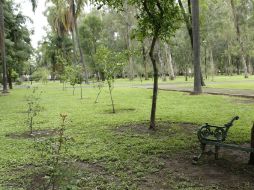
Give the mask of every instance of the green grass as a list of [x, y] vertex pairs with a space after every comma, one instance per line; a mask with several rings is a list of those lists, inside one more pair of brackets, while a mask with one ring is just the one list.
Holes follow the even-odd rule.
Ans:
[[[246, 89], [253, 90], [254, 88], [254, 76], [250, 75], [247, 79], [242, 76], [243, 75], [227, 76], [220, 75], [218, 76], [214, 76], [213, 81], [211, 76], [208, 77], [208, 79], [205, 79], [206, 87], [211, 88], [217, 88], [236, 89]], [[171, 80], [163, 81], [162, 81], [161, 77], [159, 80], [159, 84], [171, 84], [175, 86], [182, 87], [193, 87], [193, 78], [188, 78], [188, 81], [185, 81], [185, 77], [181, 76], [177, 76], [175, 80]], [[142, 82], [137, 78], [131, 81], [127, 79], [120, 79], [117, 81], [117, 85], [122, 87], [127, 86], [132, 87], [130, 86], [141, 85], [150, 85], [154, 84], [152, 79], [146, 80], [142, 80]]]
[[[80, 100], [79, 91], [77, 87], [75, 96], [72, 95], [72, 88], [62, 91], [62, 86], [57, 82], [51, 82], [46, 85], [35, 83], [43, 93], [41, 97], [41, 105], [45, 108], [36, 119], [35, 129], [50, 129], [58, 127], [60, 122], [59, 114], [63, 112], [68, 113], [68, 118], [71, 122], [66, 131], [67, 135], [74, 138], [75, 142], [69, 151], [71, 157], [80, 160], [101, 165], [109, 176], [115, 176], [116, 179], [112, 181], [105, 177], [99, 174], [86, 174], [90, 177], [84, 179], [83, 173], [79, 174], [82, 179], [80, 183], [84, 183], [89, 190], [98, 187], [112, 189], [136, 189], [142, 184], [142, 180], [150, 174], [160, 170], [163, 166], [163, 162], [160, 161], [160, 155], [171, 155], [178, 151], [198, 148], [197, 139], [195, 134], [187, 135], [180, 130], [176, 124], [171, 127], [164, 126], [162, 131], [151, 133], [141, 133], [141, 134], [128, 131], [122, 132], [117, 132], [122, 125], [142, 123], [147, 123], [147, 128], [150, 114], [152, 90], [141, 89], [126, 87], [116, 87], [113, 92], [116, 108], [116, 114], [111, 114], [111, 101], [106, 87], [99, 98], [99, 103], [94, 104], [95, 98], [98, 90], [92, 86], [84, 88], [84, 99]], [[254, 119], [254, 109], [253, 104], [240, 104], [236, 102], [236, 98], [209, 95], [191, 96], [185, 93], [160, 91], [158, 96], [157, 117], [158, 123], [169, 121], [172, 122], [183, 122], [194, 123], [198, 126], [206, 122], [214, 124], [225, 124], [232, 116], [239, 115], [240, 119], [232, 129], [230, 135], [230, 141], [239, 143], [248, 142], [251, 123]], [[24, 123], [26, 106], [25, 95], [31, 93], [31, 89], [19, 88], [11, 91], [7, 96], [0, 96], [0, 153], [0, 184], [5, 185], [25, 174], [15, 170], [16, 167], [28, 164], [40, 162], [40, 158], [33, 148], [33, 139], [12, 139], [6, 136], [6, 134], [15, 133], [21, 133], [28, 130]], [[172, 186], [177, 185], [172, 182], [173, 177], [168, 179], [165, 183]], [[115, 86], [129, 83], [121, 80]], [[173, 131], [174, 135], [169, 135]]]

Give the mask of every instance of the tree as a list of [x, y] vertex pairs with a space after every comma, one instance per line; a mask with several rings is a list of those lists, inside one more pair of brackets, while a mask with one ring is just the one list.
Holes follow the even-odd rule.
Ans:
[[[168, 40], [179, 26], [179, 22], [180, 18], [179, 13], [179, 9], [174, 0], [157, 0], [153, 1], [145, 0], [131, 0], [127, 2], [136, 8], [137, 10], [138, 26], [135, 31], [136, 37], [142, 41], [144, 38], [151, 37], [152, 41], [150, 47], [149, 55], [153, 66], [154, 79], [152, 104], [150, 120], [150, 129], [155, 130], [156, 107], [157, 103], [158, 85], [158, 71], [157, 62], [155, 58], [154, 52], [156, 44], [159, 39], [164, 40]], [[121, 9], [123, 6], [122, 0], [102, 0], [101, 3], [106, 3], [110, 6]]]
[[239, 43], [240, 49], [240, 55], [242, 63], [244, 70], [244, 74], [245, 78], [248, 78], [248, 70], [246, 62], [245, 54], [244, 49], [244, 43], [242, 39], [241, 32], [239, 24], [239, 14], [237, 14], [237, 11], [235, 5], [235, 0], [230, 0], [232, 11], [234, 23], [235, 28], [237, 37], [237, 42]]
[[1, 58], [3, 59], [1, 59], [3, 70], [3, 89], [2, 93], [8, 93], [7, 84], [7, 66], [6, 61], [5, 44], [5, 39], [4, 34], [5, 36], [4, 31], [5, 29], [4, 24], [4, 10], [3, 8], [4, 0], [0, 0], [0, 48]]
[[200, 45], [199, 26], [199, 0], [193, 0], [192, 3], [192, 15], [193, 33], [193, 51], [194, 69], [194, 94], [198, 94], [202, 93], [201, 82], [201, 77], [200, 58]]
[[71, 28], [70, 29], [75, 35], [73, 33], [73, 37], [74, 35], [78, 46], [80, 57], [80, 62], [82, 65], [84, 69], [85, 75], [85, 82], [88, 83], [88, 76], [87, 65], [85, 64], [83, 52], [81, 46], [77, 21], [77, 19], [81, 12], [83, 7], [86, 2], [86, 0], [68, 0], [69, 8], [69, 16], [68, 20], [69, 20]]
[[[6, 60], [5, 43], [5, 36], [4, 15], [4, 11], [3, 6], [5, 2], [5, 0], [0, 0], [0, 46], [1, 58], [3, 69], [3, 93], [7, 93], [8, 92], [7, 87], [7, 65]], [[31, 0], [32, 6], [34, 11], [36, 7], [36, 0]]]
[[9, 86], [9, 90], [13, 88], [12, 84], [13, 80], [13, 77], [12, 77], [14, 73], [18, 73], [21, 75], [24, 67], [24, 63], [29, 59], [32, 53], [32, 47], [30, 41], [30, 32], [24, 25], [28, 18], [24, 16], [20, 13], [16, 13], [17, 11], [15, 7], [11, 1], [6, 1], [5, 6], [5, 23], [6, 21], [5, 27], [6, 31], [5, 32], [6, 40], [5, 38], [6, 54], [6, 59], [8, 63], [7, 74], [7, 78]]
[[[192, 5], [191, 0], [188, 0], [188, 13], [185, 12], [185, 9], [183, 5], [182, 0], [178, 0], [179, 5], [181, 10], [182, 16], [183, 14], [183, 19], [186, 25], [187, 30], [189, 35], [192, 49], [194, 48], [194, 44], [193, 39], [194, 41], [193, 32], [194, 28], [193, 27], [193, 16]], [[201, 68], [197, 69], [201, 72], [200, 74], [195, 74], [195, 68], [199, 67], [194, 65], [196, 64], [194, 60], [194, 55], [193, 53], [193, 57], [194, 73], [194, 79], [195, 77], [197, 81], [198, 80], [197, 77], [200, 79], [200, 82], [202, 86], [206, 86], [205, 85], [202, 74], [201, 70]], [[195, 0], [192, 1], [196, 3]], [[197, 76], [200, 75], [200, 77]], [[194, 93], [196, 93], [195, 90]], [[195, 87], [195, 84], [194, 85]]]
[[[95, 55], [96, 59], [95, 59], [98, 65], [98, 67], [100, 67], [104, 74], [109, 90], [111, 101], [112, 108], [112, 112], [115, 113], [115, 107], [112, 93], [114, 86], [114, 79], [117, 72], [121, 71], [121, 67], [123, 67], [124, 63], [126, 60], [126, 58], [124, 54], [120, 52], [113, 52], [105, 46], [100, 46], [102, 47], [99, 47]], [[96, 102], [98, 97], [97, 95]]]
[[89, 63], [89, 68], [93, 69], [98, 81], [102, 78], [103, 78], [102, 74], [96, 66], [95, 59], [94, 57], [97, 51], [97, 49], [100, 44], [102, 39], [102, 35], [103, 25], [101, 18], [99, 17], [100, 13], [97, 11], [93, 11], [81, 20], [79, 27], [80, 38], [81, 42], [82, 51], [84, 51], [86, 58], [87, 63]]

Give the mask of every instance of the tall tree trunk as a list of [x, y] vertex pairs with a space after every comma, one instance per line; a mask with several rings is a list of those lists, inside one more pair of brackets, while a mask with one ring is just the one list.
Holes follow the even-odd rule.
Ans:
[[12, 80], [11, 74], [12, 75], [11, 69], [8, 69], [7, 80], [8, 78], [9, 89], [13, 89]]
[[78, 63], [77, 58], [77, 52], [75, 40], [75, 34], [73, 30], [71, 32], [73, 47], [73, 63], [76, 64]]
[[231, 64], [232, 60], [231, 62], [232, 58], [231, 60], [231, 55], [228, 51], [227, 55], [228, 53], [228, 62], [227, 71], [229, 76], [233, 75], [232, 74], [232, 71], [231, 67], [232, 63]]
[[247, 62], [248, 72], [250, 75], [253, 71], [251, 63], [251, 58], [249, 54], [247, 57]]
[[74, 23], [75, 25], [76, 39], [78, 46], [80, 57], [80, 61], [84, 69], [85, 75], [85, 82], [86, 84], [90, 83], [88, 81], [88, 73], [86, 65], [84, 61], [84, 57], [80, 42], [79, 33], [77, 25], [77, 21], [75, 19], [75, 23]]
[[164, 43], [165, 51], [166, 55], [166, 59], [169, 67], [169, 74], [170, 80], [174, 80], [175, 78], [174, 70], [172, 60], [171, 51], [169, 45], [166, 43]]
[[161, 67], [161, 71], [160, 74], [161, 72], [161, 77], [163, 81], [164, 81], [168, 80], [166, 78], [166, 70], [165, 63], [162, 59], [161, 50], [161, 48], [159, 44], [158, 51], [158, 61]]
[[214, 66], [213, 53], [211, 49], [210, 54], [210, 59], [211, 71], [212, 81], [214, 81], [214, 78], [215, 70]]
[[244, 77], [247, 78], [248, 78], [248, 70], [246, 62], [244, 49], [243, 42], [241, 38], [241, 33], [239, 23], [239, 17], [236, 12], [235, 4], [235, 0], [231, 0], [231, 4], [232, 12], [234, 20], [234, 25], [236, 30], [237, 40], [240, 47], [240, 53], [241, 61], [243, 66], [244, 72]]
[[8, 93], [7, 84], [7, 67], [6, 58], [5, 47], [5, 43], [4, 38], [5, 40], [4, 33], [4, 13], [3, 6], [4, 0], [0, 0], [0, 50], [2, 63], [3, 77], [3, 89], [2, 93]]
[[208, 78], [208, 74], [207, 61], [207, 48], [205, 45], [205, 77], [206, 81]]
[[[251, 130], [251, 148], [254, 148], [254, 122]], [[250, 155], [249, 163], [250, 165], [254, 165], [254, 152], [251, 152]]]
[[154, 50], [157, 40], [157, 33], [156, 33], [153, 38], [150, 50], [149, 55], [150, 56], [153, 67], [154, 77], [153, 92], [152, 103], [151, 113], [150, 120], [150, 129], [155, 130], [156, 125], [155, 127], [156, 111], [157, 100], [158, 88], [158, 70], [155, 57], [154, 56]]
[[130, 12], [127, 0], [125, 0], [124, 3], [124, 9], [125, 15], [124, 15], [126, 26], [126, 45], [128, 52], [129, 71], [129, 79], [132, 80], [134, 79], [134, 67], [133, 58], [131, 54], [131, 51], [132, 45], [130, 33], [131, 33], [131, 29], [130, 16]]
[[194, 70], [194, 94], [198, 94], [202, 93], [201, 80], [201, 76], [200, 57], [200, 44], [199, 19], [199, 0], [193, 0], [192, 3], [192, 15], [193, 33], [193, 52]]
[[[184, 19], [186, 26], [190, 39], [192, 49], [192, 51], [194, 47], [193, 36], [193, 13], [191, 4], [191, 0], [188, 0], [188, 14], [186, 14], [184, 7], [181, 0], [178, 0], [179, 5], [184, 18]], [[201, 83], [201, 86], [205, 86], [205, 81], [204, 83], [203, 77], [201, 72], [201, 68], [199, 69], [200, 71], [200, 77], [197, 78], [200, 78], [200, 82], [197, 83]], [[194, 74], [195, 72], [195, 68], [194, 69]], [[194, 2], [196, 1], [194, 0], [193, 0]], [[195, 65], [193, 66], [195, 67]], [[195, 83], [195, 81], [193, 82]], [[195, 84], [193, 85], [195, 86]], [[199, 18], [198, 19], [199, 21]], [[194, 54], [193, 55], [194, 57]], [[193, 59], [194, 61], [194, 58]], [[201, 90], [202, 92], [202, 89]]]
[[147, 65], [146, 54], [145, 44], [143, 40], [142, 45], [142, 50], [143, 60], [144, 70], [145, 80], [146, 80], [150, 79], [148, 77]]
[[132, 80], [134, 79], [134, 67], [133, 58], [131, 54], [131, 47], [132, 47], [130, 35], [130, 24], [128, 23], [126, 23], [127, 27], [126, 25], [127, 29], [126, 34], [127, 46], [128, 54], [129, 70], [129, 79]]

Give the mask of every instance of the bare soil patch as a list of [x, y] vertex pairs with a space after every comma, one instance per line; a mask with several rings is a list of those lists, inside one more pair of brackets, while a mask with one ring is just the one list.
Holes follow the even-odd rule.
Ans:
[[200, 127], [196, 124], [190, 123], [184, 123], [170, 122], [164, 121], [162, 122], [157, 122], [156, 130], [150, 130], [149, 127], [149, 123], [147, 122], [132, 124], [126, 124], [121, 126], [117, 126], [114, 130], [115, 130], [117, 134], [123, 134], [127, 133], [138, 134], [152, 134], [159, 135], [163, 132], [163, 136], [169, 136], [177, 134], [177, 132], [185, 133], [189, 135], [195, 134], [198, 127]]
[[[96, 186], [92, 184], [88, 184], [92, 181], [96, 181], [97, 178], [102, 178], [106, 181], [110, 182], [111, 181], [118, 181], [115, 177], [107, 173], [105, 169], [101, 166], [99, 164], [91, 163], [85, 161], [77, 160], [73, 160], [75, 161], [70, 161], [61, 166], [62, 176], [59, 177], [59, 180], [56, 181], [55, 186], [56, 189], [66, 189], [62, 187], [69, 187], [73, 186], [82, 188], [83, 187]], [[50, 173], [46, 170], [44, 165], [40, 165], [26, 164], [28, 165], [19, 166], [9, 171], [13, 175], [22, 176], [18, 178], [14, 178], [5, 184], [6, 187], [15, 189], [20, 188], [30, 190], [37, 190], [41, 189], [46, 190], [52, 189], [52, 186], [50, 182]]]
[[[117, 112], [115, 114], [120, 113], [131, 112], [137, 110], [134, 108], [115, 108], [115, 112]], [[102, 113], [110, 114], [114, 114], [112, 111], [112, 108], [110, 109], [103, 110], [105, 111]]]
[[37, 130], [33, 131], [32, 135], [29, 131], [28, 131], [21, 133], [14, 133], [6, 134], [6, 137], [14, 139], [26, 139], [33, 138], [48, 137], [53, 136], [57, 134], [57, 130], [53, 129], [54, 130], [50, 129], [46, 129], [42, 130]]
[[170, 156], [166, 155], [161, 155], [160, 161], [164, 163], [163, 168], [158, 172], [149, 175], [144, 178], [148, 179], [144, 183], [140, 184], [141, 189], [188, 189], [188, 188], [204, 190], [214, 189], [233, 190], [254, 190], [254, 166], [248, 165], [249, 154], [239, 151], [235, 150], [221, 149], [219, 159], [215, 160], [213, 155], [203, 157], [197, 165], [192, 165], [192, 156], [197, 155], [197, 152], [189, 151], [184, 151]]
[[[235, 190], [254, 190], [254, 166], [248, 165], [249, 154], [238, 150], [232, 150], [221, 148], [219, 155], [219, 159], [215, 160], [213, 154], [209, 156], [205, 156], [199, 161], [197, 165], [193, 165], [192, 162], [193, 157], [199, 154], [199, 143], [193, 150], [181, 150], [177, 153], [156, 155], [155, 159], [164, 164], [163, 165], [160, 171], [155, 172], [143, 177], [139, 181], [139, 188], [142, 189], [193, 189], [208, 190], [212, 189]], [[196, 133], [198, 125], [189, 123], [158, 122], [157, 130], [153, 131], [149, 130], [149, 122], [142, 122], [144, 123], [132, 124], [127, 124], [114, 129], [118, 135], [137, 135], [141, 136], [148, 133], [158, 136], [158, 138], [167, 138], [171, 136], [183, 134], [190, 137], [197, 138]], [[214, 147], [207, 146], [207, 150], [211, 149], [214, 152]], [[247, 143], [240, 146], [249, 146]]]

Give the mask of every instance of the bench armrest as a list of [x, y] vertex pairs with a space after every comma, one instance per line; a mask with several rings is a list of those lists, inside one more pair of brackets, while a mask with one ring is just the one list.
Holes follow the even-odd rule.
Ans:
[[229, 127], [233, 126], [234, 121], [239, 120], [239, 116], [234, 116], [236, 117], [232, 118], [232, 120], [224, 125], [226, 128], [231, 128]]

